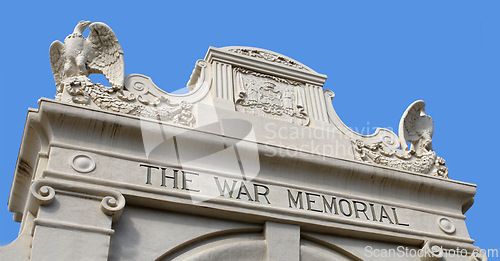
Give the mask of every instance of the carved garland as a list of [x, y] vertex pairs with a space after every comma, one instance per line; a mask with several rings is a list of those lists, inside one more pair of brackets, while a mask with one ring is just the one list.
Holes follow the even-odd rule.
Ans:
[[248, 56], [263, 59], [268, 61], [277, 63], [281, 64], [302, 70], [309, 71], [309, 69], [295, 61], [285, 57], [272, 53], [261, 50], [253, 49], [230, 49], [227, 51], [231, 52]]
[[353, 145], [356, 159], [361, 161], [370, 162], [381, 165], [394, 168], [421, 173], [444, 178], [448, 178], [448, 169], [443, 158], [437, 156], [434, 151], [430, 151], [418, 156], [412, 151], [395, 150], [393, 151], [385, 151], [381, 143], [370, 144], [366, 144], [359, 140], [351, 141]]
[[[72, 96], [69, 102], [86, 105], [89, 105], [91, 101], [97, 106], [102, 109], [132, 115], [169, 122], [186, 126], [194, 126], [195, 120], [192, 110], [193, 106], [190, 102], [183, 101], [178, 104], [174, 104], [167, 100], [164, 101], [166, 107], [157, 107], [160, 101], [152, 103], [147, 102], [131, 93], [126, 95], [124, 90], [120, 88], [108, 87], [98, 83], [94, 83], [88, 78], [83, 76], [69, 78], [63, 82], [63, 88], [68, 94]], [[61, 101], [62, 93], [57, 93], [56, 98]], [[136, 100], [142, 104], [133, 104]], [[149, 106], [143, 104], [153, 104]]]
[[273, 79], [275, 81], [285, 83], [285, 84], [299, 86], [304, 84], [301, 82], [283, 78], [278, 77], [271, 75], [256, 72], [243, 68], [239, 67], [235, 67], [234, 70], [236, 72], [241, 72], [245, 74], [250, 74], [256, 76], [256, 77], [267, 78]]

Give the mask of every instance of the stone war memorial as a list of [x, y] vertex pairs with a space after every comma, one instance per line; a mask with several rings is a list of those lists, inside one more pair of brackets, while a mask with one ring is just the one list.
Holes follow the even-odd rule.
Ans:
[[[156, 85], [148, 76], [137, 74], [125, 75], [124, 54], [115, 33], [105, 23], [81, 21], [63, 42], [56, 40], [50, 46], [50, 61], [57, 91], [54, 99], [40, 98], [38, 109], [29, 109], [7, 208], [21, 225], [18, 239], [0, 249], [0, 260], [486, 260], [486, 256], [474, 245], [466, 227], [465, 214], [473, 203], [476, 188], [474, 184], [453, 180], [442, 157], [446, 152], [432, 149], [433, 119], [426, 113], [424, 100], [414, 101], [402, 114], [397, 135], [389, 129], [378, 128], [373, 135], [361, 135], [347, 127], [336, 113], [332, 103], [334, 92], [323, 88], [326, 76], [297, 61], [279, 53], [258, 48], [233, 46], [219, 48], [209, 47], [204, 59], [196, 60], [185, 94], [169, 94]], [[109, 82], [98, 83], [87, 78], [91, 74], [103, 74]], [[81, 34], [89, 29], [88, 38]]]

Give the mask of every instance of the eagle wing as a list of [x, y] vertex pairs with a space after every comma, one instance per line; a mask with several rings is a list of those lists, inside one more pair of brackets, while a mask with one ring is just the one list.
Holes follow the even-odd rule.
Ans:
[[423, 133], [426, 132], [432, 137], [433, 133], [433, 121], [430, 116], [425, 114], [425, 101], [419, 100], [411, 104], [404, 113], [401, 119], [399, 126], [399, 135], [401, 143], [401, 147], [404, 151], [408, 149], [407, 142], [411, 142], [412, 143], [416, 142], [421, 138]]
[[63, 79], [64, 70], [65, 52], [65, 45], [61, 42], [57, 40], [51, 44], [49, 51], [51, 66], [54, 78], [58, 91], [59, 92], [63, 91], [60, 89], [62, 88], [61, 84]]
[[112, 86], [117, 87], [123, 87], [124, 77], [124, 63], [123, 52], [116, 36], [109, 26], [103, 23], [97, 22], [91, 24], [89, 28], [89, 35], [87, 39], [91, 45], [91, 53], [88, 58], [87, 65], [90, 73], [100, 73], [104, 75]]

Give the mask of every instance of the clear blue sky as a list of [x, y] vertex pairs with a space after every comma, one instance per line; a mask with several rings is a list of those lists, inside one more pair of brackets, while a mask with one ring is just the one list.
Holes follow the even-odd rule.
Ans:
[[269, 49], [289, 56], [329, 76], [324, 88], [332, 89], [336, 94], [334, 105], [339, 115], [347, 125], [362, 132], [377, 126], [396, 128], [400, 118], [407, 106], [419, 98], [427, 102], [426, 112], [435, 120], [434, 150], [447, 160], [451, 178], [477, 184], [478, 188], [474, 206], [468, 212], [466, 221], [472, 237], [481, 248], [500, 248], [499, 209], [499, 179], [496, 133], [499, 129], [497, 100], [500, 93], [500, 1], [371, 1], [282, 1], [228, 1], [224, 2], [164, 1], [159, 4], [148, 1], [129, 3], [125, 1], [67, 1], [61, 2], [29, 1], [4, 1], [0, 18], [0, 74], [2, 94], [1, 111], [3, 117], [0, 183], [0, 245], [7, 244], [17, 236], [18, 227], [7, 210], [7, 201], [28, 107], [37, 107], [37, 100], [41, 97], [53, 98], [56, 92], [50, 66], [48, 52], [50, 43], [57, 39], [63, 41], [81, 19], [106, 22], [116, 33], [125, 53], [126, 74], [139, 73], [148, 75], [164, 90], [171, 91], [184, 87], [197, 59], [203, 58], [209, 46], [245, 45]]

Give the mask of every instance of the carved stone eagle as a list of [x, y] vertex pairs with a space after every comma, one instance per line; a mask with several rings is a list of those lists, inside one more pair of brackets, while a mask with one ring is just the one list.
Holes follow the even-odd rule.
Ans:
[[[89, 21], [80, 21], [76, 26], [73, 33], [66, 37], [64, 44], [57, 40], [52, 43], [50, 47], [50, 57], [51, 65], [58, 92], [62, 92], [63, 85], [64, 81], [72, 77], [83, 76], [87, 77], [91, 74], [95, 73], [104, 75], [112, 86], [116, 88], [122, 88], [124, 79], [124, 63], [123, 52], [116, 36], [109, 26], [103, 23], [98, 22], [92, 23]], [[81, 34], [89, 26], [89, 36], [86, 38]]]
[[432, 150], [432, 138], [434, 129], [433, 125], [433, 121], [431, 117], [425, 113], [425, 101], [419, 100], [411, 104], [404, 113], [401, 119], [399, 127], [399, 133], [401, 144], [401, 150], [408, 150], [407, 142], [411, 143], [410, 152], [415, 152], [415, 156], [420, 156]]

